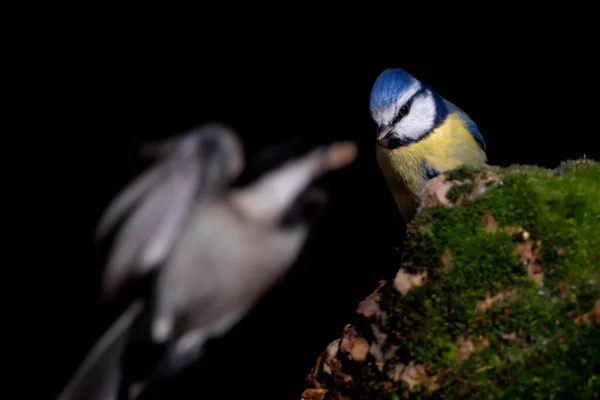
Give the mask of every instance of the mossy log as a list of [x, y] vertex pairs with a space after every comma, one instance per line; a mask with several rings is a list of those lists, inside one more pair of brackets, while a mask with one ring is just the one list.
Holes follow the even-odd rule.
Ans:
[[407, 229], [408, 241], [395, 279], [382, 282], [376, 290], [358, 305], [355, 319], [343, 329], [343, 335], [328, 346], [308, 376], [308, 385], [301, 398], [307, 400], [348, 399], [455, 399], [460, 398], [483, 399], [596, 399], [600, 398], [600, 165], [589, 159], [563, 162], [556, 170], [527, 166], [477, 168], [465, 166], [433, 179], [424, 188], [420, 210]]

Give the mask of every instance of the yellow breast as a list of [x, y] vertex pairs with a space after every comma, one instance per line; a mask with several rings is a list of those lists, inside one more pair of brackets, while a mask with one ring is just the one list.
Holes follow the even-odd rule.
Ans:
[[469, 131], [463, 120], [456, 114], [452, 113], [448, 115], [445, 121], [425, 138], [417, 142], [391, 150], [384, 149], [378, 146], [376, 152], [377, 161], [396, 200], [400, 204], [400, 197], [411, 194], [415, 197], [425, 182], [424, 175], [424, 163], [437, 170], [442, 171], [453, 169], [463, 164], [481, 165], [486, 163], [486, 155]]

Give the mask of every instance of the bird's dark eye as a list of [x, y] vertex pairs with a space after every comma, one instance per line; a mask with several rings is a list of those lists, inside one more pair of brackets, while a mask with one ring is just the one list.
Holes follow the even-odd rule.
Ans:
[[409, 102], [402, 106], [399, 111], [398, 113], [392, 122], [394, 125], [397, 123], [409, 113], [412, 101], [409, 101]]
[[403, 106], [402, 106], [400, 110], [400, 114], [403, 116], [405, 116], [409, 113], [410, 109], [409, 105], [407, 104]]

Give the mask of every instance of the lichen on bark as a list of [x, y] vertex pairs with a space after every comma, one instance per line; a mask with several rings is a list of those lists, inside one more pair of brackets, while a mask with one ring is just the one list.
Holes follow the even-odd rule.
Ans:
[[445, 399], [464, 398], [483, 399], [516, 398], [549, 399], [572, 398], [600, 398], [600, 165], [589, 159], [564, 162], [555, 170], [526, 166], [476, 168], [465, 165], [429, 181], [423, 190], [421, 208], [407, 229], [408, 240], [396, 278], [385, 281], [358, 306], [355, 320], [344, 328], [342, 336], [329, 345], [308, 376], [308, 385], [300, 398], [308, 400], [345, 399]]

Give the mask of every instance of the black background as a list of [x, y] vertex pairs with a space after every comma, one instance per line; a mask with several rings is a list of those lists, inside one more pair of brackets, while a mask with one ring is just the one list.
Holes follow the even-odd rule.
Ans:
[[369, 91], [377, 75], [385, 68], [399, 66], [436, 88], [440, 94], [461, 107], [476, 121], [487, 142], [489, 163], [502, 166], [517, 163], [556, 167], [560, 161], [584, 156], [599, 158], [597, 122], [598, 116], [595, 76], [598, 65], [584, 49], [565, 51], [550, 40], [534, 39], [486, 46], [487, 53], [476, 43], [448, 44], [450, 53], [408, 53], [391, 37], [387, 46], [375, 47], [369, 39], [344, 41], [339, 33], [310, 39], [305, 36], [276, 39], [254, 38], [222, 45], [199, 40], [185, 45], [159, 35], [148, 38], [141, 34], [129, 36], [96, 35], [63, 51], [40, 56], [49, 66], [38, 79], [49, 84], [42, 101], [53, 106], [48, 171], [52, 190], [39, 189], [51, 211], [52, 226], [45, 240], [51, 249], [43, 257], [57, 263], [51, 272], [52, 294], [45, 299], [40, 315], [51, 318], [53, 329], [48, 329], [41, 344], [47, 353], [36, 365], [48, 380], [48, 391], [55, 394], [62, 388], [89, 349], [119, 311], [101, 303], [97, 284], [102, 256], [92, 241], [92, 231], [107, 202], [144, 166], [136, 154], [136, 141], [171, 136], [209, 120], [218, 120], [235, 128], [242, 136], [250, 159], [264, 146], [299, 137], [315, 144], [352, 138], [360, 145], [360, 157], [353, 166], [324, 180], [331, 198], [328, 208], [299, 262], [251, 315], [223, 339], [210, 344], [204, 362], [179, 382], [179, 392], [196, 399], [203, 393], [218, 391], [218, 398], [234, 398], [238, 395], [297, 400], [314, 360], [341, 331], [360, 301], [397, 265], [393, 248], [401, 245], [403, 226], [374, 161], [375, 127], [368, 114]]

